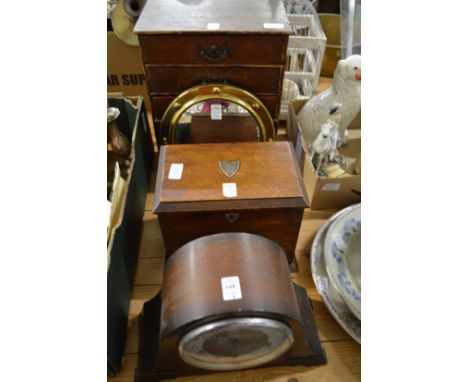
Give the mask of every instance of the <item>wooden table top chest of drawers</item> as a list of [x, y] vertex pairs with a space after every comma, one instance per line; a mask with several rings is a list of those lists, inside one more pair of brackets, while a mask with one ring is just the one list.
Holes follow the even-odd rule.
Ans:
[[199, 1], [177, 0], [148, 0], [133, 30], [139, 35], [140, 46], [154, 118], [160, 120], [169, 105], [177, 95], [189, 88], [204, 83], [226, 83], [240, 87], [252, 93], [262, 101], [277, 124], [280, 108], [282, 84], [287, 50], [288, 38], [292, 31], [287, 18], [282, 0], [207, 0]]
[[[166, 250], [166, 257], [186, 243], [199, 237], [222, 232], [245, 232], [259, 235], [277, 242], [284, 250], [291, 265], [294, 261], [294, 253], [302, 219], [304, 208], [308, 206], [308, 201], [291, 144], [287, 142], [244, 142], [236, 143], [166, 145], [161, 147], [156, 184], [154, 212], [158, 215]], [[224, 166], [218, 161], [239, 161], [238, 170], [228, 177], [237, 166]], [[173, 170], [183, 164], [183, 170], [178, 174]]]

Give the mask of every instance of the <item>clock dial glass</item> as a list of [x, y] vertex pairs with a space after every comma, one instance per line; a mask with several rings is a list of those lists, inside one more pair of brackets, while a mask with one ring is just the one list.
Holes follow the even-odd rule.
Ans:
[[261, 349], [268, 341], [268, 335], [263, 331], [257, 330], [233, 328], [234, 329], [227, 329], [220, 332], [207, 338], [203, 345], [203, 350], [214, 355], [220, 356], [237, 357], [242, 354], [253, 353]]
[[291, 347], [294, 341], [291, 329], [280, 321], [262, 318], [238, 318], [218, 321], [200, 326], [186, 334], [179, 342], [179, 352], [183, 360], [190, 365], [204, 369], [213, 370], [235, 370], [260, 365], [273, 360], [277, 358]]

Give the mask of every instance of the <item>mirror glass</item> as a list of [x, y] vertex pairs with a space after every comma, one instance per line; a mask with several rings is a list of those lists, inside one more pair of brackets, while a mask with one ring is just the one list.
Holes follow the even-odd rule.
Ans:
[[185, 111], [179, 119], [175, 128], [174, 143], [216, 143], [229, 142], [260, 141], [265, 140], [255, 118], [251, 115], [247, 109], [236, 103], [222, 99], [211, 99], [209, 100], [200, 102], [192, 106]]

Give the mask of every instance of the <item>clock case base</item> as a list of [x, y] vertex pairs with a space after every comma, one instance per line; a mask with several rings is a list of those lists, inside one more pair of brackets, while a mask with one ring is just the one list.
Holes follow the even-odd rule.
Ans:
[[[154, 382], [162, 380], [184, 376], [201, 374], [222, 373], [222, 371], [212, 371], [193, 367], [187, 364], [183, 370], [178, 370], [172, 365], [165, 363], [158, 363], [160, 338], [159, 339], [160, 328], [161, 306], [161, 293], [158, 293], [155, 297], [144, 304], [142, 312], [139, 316], [139, 350], [137, 367], [135, 377], [135, 382]], [[288, 352], [276, 360], [254, 368], [262, 368], [280, 366], [292, 366], [299, 365], [310, 366], [319, 365], [327, 363], [326, 354], [320, 343], [313, 315], [312, 303], [308, 297], [306, 290], [298, 285], [294, 284], [295, 291], [300, 305], [301, 313], [306, 334], [306, 344], [311, 353], [301, 357], [288, 357]], [[156, 364], [156, 370], [152, 367]]]

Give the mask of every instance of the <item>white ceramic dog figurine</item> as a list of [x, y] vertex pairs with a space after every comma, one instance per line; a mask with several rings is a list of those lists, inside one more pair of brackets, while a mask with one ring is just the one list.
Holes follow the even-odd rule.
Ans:
[[334, 106], [329, 113], [329, 118], [322, 126], [319, 134], [312, 144], [310, 155], [312, 162], [316, 154], [319, 156], [316, 168], [317, 175], [325, 160], [328, 162], [333, 160], [337, 152], [337, 148], [340, 141], [338, 127], [341, 120], [340, 106]]
[[347, 128], [358, 113], [361, 107], [361, 99], [360, 95], [361, 87], [361, 59], [359, 55], [352, 55], [343, 60], [340, 60], [335, 71], [333, 83], [331, 87], [311, 98], [303, 107], [298, 115], [298, 121], [300, 124], [304, 138], [310, 149], [312, 144], [319, 134], [322, 126], [328, 119], [330, 107], [336, 103], [342, 104], [341, 113], [342, 115], [339, 127], [340, 141], [339, 146], [347, 143]]

